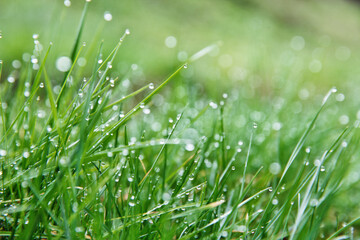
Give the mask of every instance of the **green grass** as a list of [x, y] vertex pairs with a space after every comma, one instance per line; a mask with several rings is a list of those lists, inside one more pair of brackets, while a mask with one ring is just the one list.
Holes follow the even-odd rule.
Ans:
[[[227, 74], [216, 77], [210, 87], [195, 78], [203, 75], [189, 75], [218, 50], [218, 43], [203, 48], [175, 67], [170, 64], [168, 76], [153, 83], [143, 79], [142, 74], [134, 65], [121, 72], [117, 70], [117, 56], [131, 39], [128, 30], [123, 29], [118, 41], [109, 51], [105, 45], [107, 39], [89, 45], [80, 43], [87, 19], [87, 12], [92, 3], [86, 2], [74, 41], [68, 47], [72, 65], [65, 73], [60, 73], [54, 68], [56, 60], [52, 51], [61, 41], [53, 38], [53, 43], [40, 42], [36, 37], [32, 60], [24, 58], [20, 67], [7, 61], [1, 62], [0, 69], [1, 132], [0, 139], [0, 235], [6, 239], [289, 239], [353, 239], [359, 236], [359, 211], [351, 208], [357, 201], [353, 190], [359, 187], [352, 175], [357, 168], [359, 139], [358, 122], [351, 115], [346, 122], [347, 112], [353, 113], [355, 108], [343, 99], [343, 87], [337, 92], [334, 87], [308, 98], [307, 94], [316, 92], [313, 85], [302, 82], [303, 68], [299, 67], [308, 54], [294, 60], [294, 66], [288, 66], [283, 62], [276, 62], [275, 79], [266, 86], [260, 76], [255, 74], [240, 83], [230, 79], [228, 93], [218, 92]], [[260, 50], [251, 72], [262, 70], [261, 76], [266, 76], [267, 72], [260, 65], [271, 59], [258, 60], [262, 55]], [[87, 62], [87, 70], [77, 64], [83, 56]], [[150, 57], [156, 59], [156, 53]]]

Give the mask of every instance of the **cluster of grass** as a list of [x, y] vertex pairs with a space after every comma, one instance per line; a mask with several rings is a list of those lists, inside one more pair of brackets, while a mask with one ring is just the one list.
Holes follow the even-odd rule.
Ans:
[[[0, 186], [0, 235], [9, 239], [230, 239], [352, 239], [358, 234], [353, 228], [359, 219], [344, 221], [333, 208], [334, 201], [351, 186], [345, 180], [358, 144], [357, 123], [343, 129], [328, 129], [325, 118], [337, 118], [337, 112], [328, 111], [327, 106], [336, 90], [332, 88], [318, 104], [318, 111], [306, 111], [301, 118], [296, 116], [288, 109], [298, 105], [290, 99], [277, 98], [272, 109], [264, 109], [264, 113], [252, 110], [245, 97], [234, 92], [222, 94], [219, 101], [210, 101], [200, 94], [201, 86], [188, 81], [181, 81], [181, 73], [188, 71], [194, 61], [211, 51], [210, 46], [193, 55], [157, 87], [153, 82], [141, 87], [129, 82], [129, 76], [116, 76], [112, 74], [115, 58], [129, 31], [125, 32], [109, 55], [105, 56], [100, 42], [95, 59], [86, 59], [93, 69], [88, 77], [83, 78], [83, 70], [76, 64], [87, 47], [79, 43], [89, 2], [86, 2], [71, 55], [72, 65], [57, 88], [51, 78], [53, 62], [48, 62], [52, 44], [42, 51], [36, 35], [33, 55], [8, 67], [9, 76], [1, 76], [3, 63], [0, 72], [1, 85]], [[290, 119], [284, 122], [274, 121], [285, 115]], [[283, 137], [281, 131], [291, 131]]]

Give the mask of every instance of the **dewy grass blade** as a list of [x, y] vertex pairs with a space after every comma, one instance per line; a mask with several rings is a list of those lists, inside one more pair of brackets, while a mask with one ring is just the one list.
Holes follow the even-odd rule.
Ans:
[[64, 81], [63, 82], [61, 89], [56, 100], [57, 110], [59, 107], [61, 98], [64, 90], [66, 86], [67, 82], [70, 77], [71, 74], [78, 59], [82, 50], [85, 45], [84, 43], [79, 50], [75, 58], [69, 71], [68, 71]]
[[173, 134], [177, 126], [180, 121], [180, 120], [183, 115], [183, 113], [182, 113], [178, 115], [177, 120], [173, 126], [170, 133], [169, 132], [168, 137], [164, 143], [160, 151], [152, 164], [150, 168], [141, 181], [140, 180], [139, 186], [143, 185], [143, 184], [147, 178], [150, 173], [151, 173], [158, 161], [166, 146], [168, 141], [169, 141]]
[[15, 118], [12, 122], [7, 130], [3, 135], [0, 141], [1, 144], [13, 128], [15, 124], [23, 113], [26, 106], [30, 103], [31, 103], [36, 93], [39, 88], [39, 83], [41, 75], [42, 72], [45, 67], [45, 64], [49, 53], [52, 46], [52, 43], [50, 43], [50, 44], [45, 55], [43, 60], [37, 73], [31, 91], [30, 95]]
[[344, 226], [338, 230], [329, 237], [326, 239], [329, 240], [334, 239], [337, 235], [346, 230], [357, 222], [360, 221], [360, 217], [357, 218], [348, 223]]
[[[77, 49], [78, 51], [80, 41], [84, 26], [85, 23], [85, 19], [88, 11], [88, 7], [91, 1], [87, 0], [86, 0], [83, 11], [81, 17], [79, 25], [77, 32], [75, 41], [72, 49], [70, 57], [73, 63], [76, 57]], [[66, 74], [63, 82], [65, 82], [67, 74]]]
[[[126, 36], [130, 34], [130, 31], [127, 29], [112, 52], [109, 55], [109, 56], [102, 64], [99, 68], [100, 70], [105, 63], [106, 61], [106, 67], [104, 71], [101, 76], [101, 77], [96, 86], [94, 91], [92, 92], [96, 93], [98, 92], [100, 87], [105, 80], [107, 75], [107, 73], [112, 67], [113, 62], [122, 43]], [[112, 59], [108, 60], [110, 57], [111, 55], [111, 58]]]
[[[226, 212], [219, 217], [212, 220], [210, 223], [203, 227], [199, 229], [197, 229], [193, 232], [179, 239], [186, 239], [193, 238], [197, 233], [202, 231], [211, 226], [217, 223], [221, 220], [225, 218], [230, 214], [231, 214], [232, 210], [230, 210]], [[253, 195], [242, 202], [236, 207], [239, 208], [240, 208], [258, 196], [265, 192], [269, 190], [269, 188], [266, 188]]]
[[139, 103], [131, 110], [121, 119], [116, 123], [108, 130], [103, 135], [102, 137], [95, 142], [92, 149], [88, 154], [90, 154], [98, 148], [101, 143], [108, 139], [111, 134], [115, 133], [115, 131], [127, 121], [129, 120], [131, 116], [135, 114], [139, 109], [142, 109], [139, 107], [145, 104], [168, 83], [178, 72], [183, 69], [186, 64], [184, 64], [180, 67], [171, 75], [159, 86], [152, 92]]
[[150, 88], [148, 87], [152, 85], [150, 84], [147, 85], [141, 88], [126, 96], [125, 96], [118, 100], [106, 106], [103, 110], [104, 111], [110, 110], [112, 107], [123, 102], [124, 101], [132, 97], [137, 95], [142, 92]]
[[285, 167], [282, 175], [273, 193], [270, 198], [260, 222], [254, 235], [254, 239], [261, 239], [262, 234], [263, 230], [262, 230], [261, 226], [265, 226], [264, 225], [267, 220], [269, 216], [271, 203], [272, 201], [275, 197], [279, 189], [283, 182], [284, 178], [288, 171], [290, 167], [299, 153], [307, 138], [314, 126], [316, 121], [318, 118], [324, 107], [326, 102], [328, 101], [329, 97], [332, 93], [336, 92], [336, 88], [332, 88], [326, 95], [323, 100], [320, 108], [299, 140], [294, 149]]
[[52, 91], [52, 85], [50, 80], [45, 69], [44, 70], [45, 88], [46, 88], [51, 108], [52, 114], [54, 118], [55, 123], [54, 126], [56, 127], [56, 131], [57, 131], [60, 137], [60, 141], [61, 140], [63, 139], [63, 135], [58, 125], [59, 123], [58, 117], [57, 108], [53, 92]]
[[290, 237], [290, 240], [294, 239], [296, 232], [297, 234], [297, 229], [300, 224], [302, 221], [303, 220], [302, 217], [305, 211], [309, 204], [312, 190], [320, 172], [321, 167], [323, 164], [325, 160], [328, 153], [326, 150], [323, 155], [320, 161], [320, 164], [318, 165], [316, 170], [313, 175], [311, 180], [308, 185], [307, 189], [305, 193], [296, 217], [294, 226], [293, 226]]

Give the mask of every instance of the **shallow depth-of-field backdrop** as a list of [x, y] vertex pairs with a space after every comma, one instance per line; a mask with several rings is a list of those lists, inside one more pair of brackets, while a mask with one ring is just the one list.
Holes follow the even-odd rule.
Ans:
[[[0, 0], [0, 58], [2, 62], [0, 76], [1, 111], [0, 130], [0, 235], [10, 239], [16, 237], [40, 238], [143, 239], [190, 239], [194, 238], [225, 239], [302, 239], [311, 238], [326, 239], [360, 215], [360, 156], [359, 151], [360, 87], [360, 5], [355, 1], [279, 1], [222, 0], [174, 1], [106, 0], [89, 2], [81, 34], [77, 33], [86, 0], [46, 1]], [[348, 239], [359, 237], [360, 222], [355, 221], [336, 235]], [[74, 56], [81, 50], [70, 74], [66, 77], [72, 62], [66, 63], [72, 52], [77, 36], [80, 36]], [[126, 101], [114, 105], [110, 104], [149, 84]], [[183, 65], [182, 69], [163, 87], [162, 82]], [[158, 86], [162, 86], [150, 100], [145, 97]], [[112, 51], [124, 35], [122, 43], [115, 56]], [[43, 66], [43, 60], [50, 45], [51, 49]], [[137, 114], [125, 115], [136, 108]]]

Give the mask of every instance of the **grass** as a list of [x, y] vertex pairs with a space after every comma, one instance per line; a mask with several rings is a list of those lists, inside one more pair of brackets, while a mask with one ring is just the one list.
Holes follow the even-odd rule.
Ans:
[[[0, 148], [1, 178], [0, 207], [0, 235], [5, 239], [261, 239], [355, 239], [358, 235], [359, 217], [341, 204], [342, 198], [351, 198], [352, 190], [357, 185], [348, 177], [356, 163], [359, 139], [358, 120], [338, 126], [339, 111], [333, 110], [345, 105], [341, 100], [343, 95], [334, 88], [311, 102], [300, 102], [294, 96], [298, 92], [300, 83], [290, 83], [278, 98], [265, 97], [257, 100], [253, 93], [236, 89], [228, 93], [220, 93], [217, 100], [210, 100], [204, 95], [203, 86], [185, 77], [206, 55], [217, 49], [217, 45], [205, 47], [180, 64], [159, 85], [149, 82], [141, 85], [134, 65], [126, 74], [118, 74], [115, 67], [117, 54], [128, 39], [129, 31], [125, 30], [119, 41], [107, 55], [102, 41], [95, 47], [88, 47], [80, 42], [90, 2], [86, 2], [70, 56], [72, 64], [62, 77], [55, 69], [52, 54], [53, 42], [42, 51], [35, 35], [33, 58], [23, 60], [20, 67], [0, 64], [1, 129]], [[87, 72], [76, 64], [84, 55], [92, 70]], [[284, 67], [279, 75], [294, 74]]]

